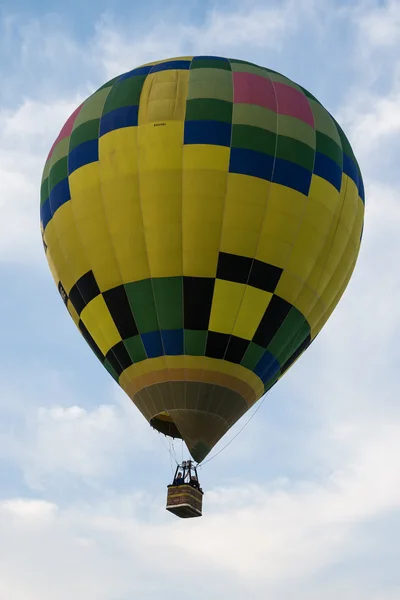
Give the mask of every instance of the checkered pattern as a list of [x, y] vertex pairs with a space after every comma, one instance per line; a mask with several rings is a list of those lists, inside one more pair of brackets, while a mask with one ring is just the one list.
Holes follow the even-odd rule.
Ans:
[[[284, 374], [320, 331], [342, 295], [354, 269], [360, 245], [364, 214], [364, 193], [361, 173], [347, 138], [335, 120], [310, 93], [278, 73], [247, 62], [211, 56], [175, 58], [142, 66], [107, 82], [76, 109], [66, 123], [52, 147], [44, 169], [41, 191], [41, 223], [44, 246], [51, 270], [66, 308], [95, 354], [155, 427], [182, 435], [193, 454], [201, 461], [227, 429]], [[178, 386], [189, 381], [209, 388], [192, 388], [195, 400]], [[182, 419], [183, 412], [197, 412], [190, 425]]]

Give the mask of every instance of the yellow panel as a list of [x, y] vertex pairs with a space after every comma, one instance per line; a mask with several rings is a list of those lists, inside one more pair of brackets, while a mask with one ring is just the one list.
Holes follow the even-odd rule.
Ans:
[[63, 284], [68, 294], [71, 288], [85, 273], [89, 271], [91, 267], [88, 261], [77, 230], [74, 212], [72, 202], [70, 201], [62, 205], [57, 211], [52, 219], [56, 228], [60, 249], [67, 260], [68, 266], [68, 275]]
[[[260, 385], [263, 385], [259, 377], [251, 371], [240, 365], [219, 359], [201, 356], [185, 356], [185, 368], [190, 369], [195, 369], [218, 372], [238, 378], [248, 384], [255, 392], [260, 389]], [[127, 368], [121, 375], [120, 380], [120, 384], [124, 389], [131, 385], [135, 379], [149, 373], [165, 369], [165, 362], [162, 357], [152, 359], [148, 359]], [[168, 368], [172, 369], [177, 368], [182, 368], [182, 357], [178, 356], [170, 356], [168, 359]]]
[[216, 273], [220, 244], [226, 185], [226, 173], [219, 171], [211, 171], [183, 170], [182, 222], [183, 274], [187, 276], [208, 277], [214, 277]]
[[323, 317], [327, 309], [326, 305], [322, 301], [322, 300], [315, 296], [311, 310], [305, 316], [310, 326], [311, 330], [314, 328]]
[[182, 275], [182, 206], [181, 202], [182, 192], [182, 180], [181, 171], [174, 170], [172, 171], [165, 171], [145, 172], [140, 175], [141, 202], [144, 230], [151, 277], [169, 277]]
[[215, 285], [211, 311], [209, 329], [210, 330], [222, 333], [231, 334], [232, 332], [245, 289], [245, 285], [217, 279]]
[[138, 175], [131, 175], [114, 179], [110, 179], [102, 183], [102, 193], [108, 228], [113, 241], [113, 247], [123, 284], [144, 279], [150, 277], [150, 273], [144, 234], [142, 213], [139, 192]]
[[222, 171], [227, 174], [229, 169], [230, 151], [230, 147], [201, 144], [189, 144], [184, 146], [183, 151], [183, 170]]
[[315, 291], [310, 288], [307, 284], [304, 284], [301, 289], [300, 293], [295, 300], [293, 304], [302, 314], [303, 316], [307, 316], [311, 308], [314, 304], [316, 299], [316, 295]]
[[121, 276], [116, 259], [108, 224], [106, 217], [102, 199], [100, 182], [99, 163], [95, 162], [82, 167], [70, 175], [69, 179], [72, 199], [72, 206], [76, 221], [77, 229], [87, 258], [101, 291], [105, 291], [122, 283]]
[[256, 250], [266, 208], [270, 182], [235, 174], [229, 174], [225, 204], [221, 242], [221, 251], [243, 256], [254, 257]]
[[290, 253], [292, 249], [292, 243], [282, 241], [278, 238], [271, 235], [270, 238], [261, 234], [255, 258], [259, 260], [276, 266], [284, 269]]
[[49, 266], [51, 274], [54, 280], [57, 285], [60, 280], [60, 278], [56, 268], [53, 262], [51, 253], [49, 249], [47, 249], [46, 256]]
[[271, 293], [249, 286], [246, 286], [243, 298], [233, 330], [233, 335], [250, 340], [252, 339], [256, 331], [272, 297]]
[[125, 127], [111, 131], [99, 138], [99, 159], [101, 163], [101, 177], [102, 181], [112, 180], [129, 175], [138, 174], [137, 127]]
[[319, 288], [318, 293], [326, 305], [330, 304], [331, 292], [324, 291], [330, 286], [331, 279], [343, 257], [343, 253], [350, 238], [349, 233], [345, 227], [339, 222], [327, 260]]
[[[309, 192], [308, 196], [317, 199], [326, 206], [326, 208], [332, 212], [335, 212], [340, 201], [340, 197], [339, 193], [335, 187], [323, 178], [317, 175], [313, 174]], [[341, 189], [343, 189], [343, 177], [342, 179]]]
[[342, 222], [349, 232], [352, 232], [353, 225], [357, 210], [358, 196], [358, 189], [353, 180], [346, 176], [347, 182], [344, 202], [340, 218]]
[[284, 269], [277, 286], [275, 292], [276, 294], [288, 302], [293, 304], [300, 293], [302, 288], [304, 284], [304, 281], [298, 277], [299, 276], [292, 273], [287, 269]]
[[142, 88], [139, 109], [138, 122], [139, 126], [149, 123], [177, 120], [183, 121], [185, 116], [186, 103], [189, 74], [189, 70], [166, 70], [149, 74], [146, 78]]
[[137, 144], [137, 127], [128, 127], [112, 131], [99, 139], [99, 154], [102, 198], [108, 226], [112, 238], [115, 255], [119, 268], [122, 282], [126, 283], [150, 277], [144, 233], [139, 187]]
[[138, 126], [138, 133], [139, 174], [145, 171], [153, 171], [167, 169], [175, 169], [180, 170], [182, 167], [182, 157], [183, 137], [184, 123], [180, 121], [169, 121], [163, 126], [154, 126], [152, 123]]
[[76, 281], [75, 277], [71, 272], [70, 265], [63, 252], [60, 245], [54, 218], [51, 219], [46, 228], [46, 234], [45, 238], [48, 245], [48, 252], [50, 252], [53, 263], [56, 267], [59, 278], [61, 281], [67, 294]]
[[270, 212], [272, 214], [276, 211], [283, 211], [292, 217], [296, 220], [300, 220], [303, 216], [304, 210], [308, 202], [308, 198], [299, 192], [285, 186], [273, 182], [270, 186], [269, 194], [267, 204], [267, 209], [266, 220], [268, 220]]
[[351, 238], [358, 248], [360, 244], [360, 238], [363, 225], [365, 208], [360, 196], [357, 201], [356, 214], [351, 235]]
[[121, 341], [121, 337], [113, 321], [106, 304], [102, 295], [99, 295], [90, 302], [83, 310], [81, 314], [81, 319], [101, 351], [104, 355], [116, 344]]
[[80, 319], [78, 314], [75, 309], [70, 300], [68, 300], [67, 307], [68, 310], [76, 326], [79, 327], [79, 321]]
[[266, 211], [261, 232], [259, 243], [256, 254], [256, 258], [264, 262], [270, 263], [282, 268], [285, 267], [292, 246], [295, 241], [299, 227], [300, 221], [303, 215], [307, 200], [305, 196], [294, 190], [278, 184], [272, 184], [270, 190], [270, 194], [268, 198]]

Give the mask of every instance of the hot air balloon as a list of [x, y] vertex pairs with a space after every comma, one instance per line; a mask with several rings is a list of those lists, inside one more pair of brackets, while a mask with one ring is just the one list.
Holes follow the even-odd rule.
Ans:
[[40, 215], [43, 242], [51, 272], [68, 312], [93, 352], [153, 427], [167, 436], [184, 439], [192, 458], [199, 464], [231, 427], [282, 377], [316, 337], [339, 301], [351, 277], [359, 253], [364, 217], [364, 189], [359, 167], [349, 142], [338, 123], [310, 92], [276, 71], [245, 61], [212, 56], [194, 56], [155, 61], [117, 76], [89, 96], [69, 117], [50, 150], [43, 172]]

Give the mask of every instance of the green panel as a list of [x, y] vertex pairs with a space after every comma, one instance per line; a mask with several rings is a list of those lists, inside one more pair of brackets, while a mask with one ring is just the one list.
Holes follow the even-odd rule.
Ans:
[[195, 69], [190, 71], [187, 100], [198, 98], [213, 98], [233, 102], [233, 92], [232, 75], [230, 71], [219, 69], [209, 69]]
[[258, 345], [251, 341], [244, 355], [240, 364], [249, 370], [253, 371], [263, 354], [265, 353], [265, 349]]
[[349, 157], [357, 164], [353, 151], [349, 142], [347, 138], [342, 129], [336, 121], [335, 122], [336, 126], [343, 150], [343, 153], [347, 155]]
[[161, 330], [183, 329], [183, 277], [166, 277], [164, 278], [153, 278], [152, 282], [160, 331]]
[[316, 134], [316, 150], [332, 159], [335, 162], [342, 168], [343, 162], [343, 156], [342, 149], [330, 137], [321, 132], [317, 131]]
[[309, 92], [308, 90], [303, 87], [299, 85], [297, 86], [307, 97], [307, 98], [312, 100], [319, 104], [321, 103], [316, 99], [314, 95]]
[[276, 112], [260, 106], [242, 103], [233, 105], [233, 114], [232, 123], [237, 124], [248, 125], [257, 127], [274, 132], [276, 132], [277, 124], [277, 116]]
[[140, 334], [134, 336], [124, 340], [124, 344], [134, 364], [142, 361], [146, 359], [147, 357]]
[[275, 73], [271, 72], [270, 74], [270, 78], [272, 82], [281, 83], [297, 90], [302, 93], [302, 91], [300, 87], [292, 81], [286, 77], [278, 73]]
[[69, 150], [71, 151], [79, 145], [87, 141], [91, 140], [98, 139], [99, 135], [99, 127], [100, 119], [92, 119], [83, 123], [76, 128], [73, 129], [70, 139], [70, 143]]
[[341, 145], [340, 137], [339, 135], [334, 121], [327, 111], [323, 108], [321, 104], [309, 98], [309, 103], [313, 113], [315, 125], [315, 129], [323, 133], [334, 140], [340, 147]]
[[119, 378], [119, 377], [110, 363], [106, 358], [103, 364], [104, 364], [104, 366], [111, 375], [117, 382], [118, 384]]
[[49, 191], [51, 191], [57, 184], [68, 176], [68, 157], [64, 157], [56, 162], [51, 168], [48, 180], [49, 184]]
[[276, 152], [276, 156], [279, 158], [284, 159], [297, 164], [313, 172], [315, 151], [309, 146], [293, 138], [280, 135], [278, 138], [278, 142]]
[[234, 61], [235, 62], [231, 62], [231, 67], [233, 72], [243, 72], [252, 74], [257, 75], [269, 79], [269, 74], [264, 68], [251, 64]]
[[192, 71], [193, 69], [212, 68], [221, 69], [230, 71], [231, 67], [229, 61], [223, 60], [213, 59], [209, 59], [206, 58], [202, 59], [197, 59], [192, 62], [190, 68]]
[[125, 285], [125, 288], [128, 298], [138, 329], [139, 333], [145, 333], [158, 330], [159, 329], [156, 311], [155, 309], [154, 298], [151, 279], [148, 279], [137, 282], [131, 283]]
[[81, 108], [78, 114], [74, 123], [74, 129], [86, 121], [94, 119], [98, 119], [101, 117], [106, 99], [111, 90], [111, 86], [106, 88], [102, 88], [98, 91], [88, 98]]
[[315, 137], [316, 135], [313, 127], [297, 118], [287, 115], [279, 115], [279, 135], [289, 137], [298, 140], [314, 149], [315, 147]]
[[64, 157], [68, 155], [69, 151], [70, 135], [59, 142], [56, 147], [55, 147], [51, 157], [48, 162], [49, 166], [49, 168], [59, 160]]
[[234, 124], [232, 130], [232, 138], [231, 147], [249, 149], [268, 154], [274, 156], [275, 154], [277, 137], [275, 133], [261, 128], [248, 125], [240, 125]]
[[46, 201], [49, 196], [49, 184], [48, 177], [46, 177], [43, 181], [41, 185], [40, 194], [40, 204], [42, 207], [42, 204]]
[[184, 330], [184, 350], [186, 355], [204, 356], [205, 352], [207, 337], [207, 331], [201, 330]]
[[140, 97], [144, 82], [146, 78], [146, 75], [137, 75], [123, 80], [115, 84], [111, 90], [106, 100], [104, 107], [103, 114], [105, 114], [115, 109], [126, 106], [139, 105]]
[[200, 98], [196, 99], [187, 100], [185, 120], [187, 121], [192, 120], [210, 120], [221, 121], [231, 123], [232, 119], [232, 102], [228, 102], [223, 100], [204, 98]]
[[118, 80], [121, 75], [117, 75], [117, 76], [113, 78], [104, 84], [99, 88], [98, 88], [97, 92], [106, 88], [112, 87], [114, 83]]
[[304, 340], [310, 332], [310, 328], [306, 320], [300, 312], [293, 306], [289, 313], [269, 345], [267, 350], [275, 356], [281, 366], [286, 362], [297, 348]]

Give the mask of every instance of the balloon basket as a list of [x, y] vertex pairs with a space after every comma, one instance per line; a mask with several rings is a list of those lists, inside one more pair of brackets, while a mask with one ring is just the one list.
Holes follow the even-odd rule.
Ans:
[[170, 512], [181, 518], [189, 518], [202, 516], [202, 512], [203, 492], [189, 484], [184, 483], [180, 485], [168, 485], [167, 500], [166, 509]]

